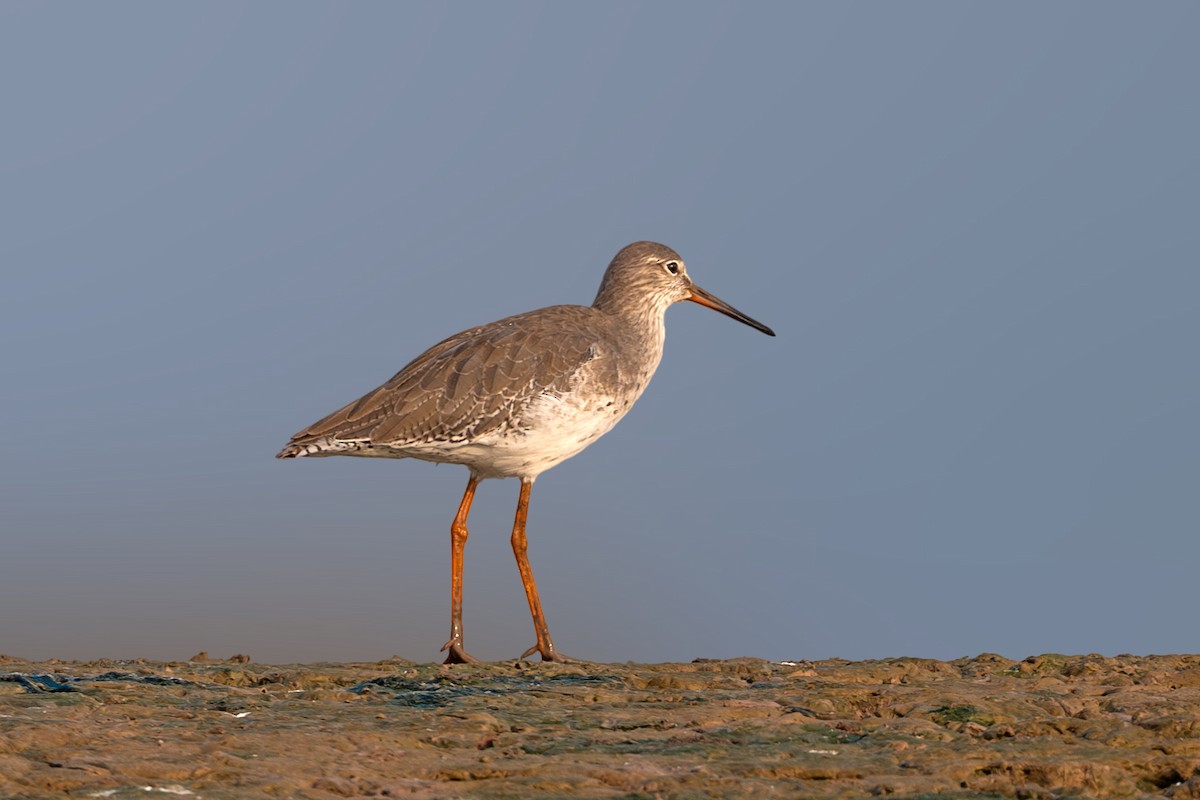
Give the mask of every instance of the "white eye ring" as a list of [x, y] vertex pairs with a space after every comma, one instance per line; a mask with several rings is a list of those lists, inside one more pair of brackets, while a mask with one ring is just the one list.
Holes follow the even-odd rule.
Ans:
[[664, 267], [668, 273], [674, 275], [678, 275], [680, 270], [680, 265], [678, 261], [671, 261], [665, 262]]

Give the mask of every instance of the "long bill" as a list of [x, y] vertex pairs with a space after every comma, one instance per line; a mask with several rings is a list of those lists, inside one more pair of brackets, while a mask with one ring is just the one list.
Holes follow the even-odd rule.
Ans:
[[693, 284], [690, 288], [691, 294], [687, 299], [700, 305], [710, 308], [760, 331], [770, 336], [776, 336], [771, 328], [741, 312], [712, 294]]

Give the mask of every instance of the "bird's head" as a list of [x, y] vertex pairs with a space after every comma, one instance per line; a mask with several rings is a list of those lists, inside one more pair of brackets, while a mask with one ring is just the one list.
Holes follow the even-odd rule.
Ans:
[[771, 336], [776, 335], [770, 328], [736, 309], [694, 283], [688, 273], [685, 263], [678, 253], [669, 247], [655, 242], [641, 241], [629, 245], [620, 250], [607, 268], [594, 304], [596, 308], [617, 313], [644, 310], [661, 315], [670, 304], [682, 301], [691, 301], [717, 311]]

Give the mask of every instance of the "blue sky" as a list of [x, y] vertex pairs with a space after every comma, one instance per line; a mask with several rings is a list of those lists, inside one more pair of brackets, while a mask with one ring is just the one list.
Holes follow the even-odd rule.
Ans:
[[[611, 434], [537, 481], [529, 521], [530, 554], [556, 645], [579, 658], [654, 661], [747, 655], [778, 659], [1193, 651], [1199, 507], [1200, 184], [1197, 7], [1190, 3], [942, 4], [202, 4], [9, 5], [0, 10], [2, 72], [0, 353], [7, 456], [1, 462], [0, 652], [23, 656], [184, 658], [201, 649], [277, 662], [435, 656], [449, 629], [449, 526], [467, 477], [460, 467], [347, 459], [277, 462], [272, 456], [294, 431], [379, 384], [429, 344], [470, 326], [545, 304], [591, 302], [606, 262], [630, 240], [657, 239], [681, 251], [696, 282], [777, 330], [773, 340], [692, 304], [669, 311], [667, 354], [645, 397]], [[479, 489], [466, 556], [465, 623], [468, 649], [482, 658], [514, 658], [534, 641], [508, 538], [518, 484], [489, 480]]]

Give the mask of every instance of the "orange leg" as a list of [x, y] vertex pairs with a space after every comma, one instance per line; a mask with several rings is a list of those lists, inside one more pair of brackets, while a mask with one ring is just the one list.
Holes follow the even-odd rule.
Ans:
[[472, 656], [465, 651], [463, 643], [462, 604], [464, 549], [468, 536], [467, 519], [478, 482], [476, 476], [472, 474], [470, 478], [457, 513], [451, 526], [452, 548], [452, 616], [451, 639], [440, 649], [449, 651], [444, 663], [478, 663], [479, 659]]
[[573, 662], [577, 661], [557, 651], [552, 641], [542, 609], [533, 573], [527, 557], [526, 523], [532, 482], [522, 478], [519, 498], [511, 541], [534, 623], [537, 641], [535, 645], [521, 655], [522, 660], [535, 652], [540, 652], [543, 661]]

